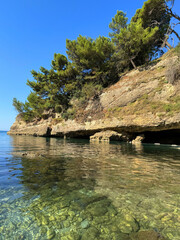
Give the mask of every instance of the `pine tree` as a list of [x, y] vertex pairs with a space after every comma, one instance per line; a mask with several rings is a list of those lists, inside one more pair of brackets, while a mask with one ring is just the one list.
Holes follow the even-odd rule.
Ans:
[[131, 24], [129, 24], [127, 28], [123, 28], [117, 38], [118, 40], [118, 46], [120, 58], [127, 62], [131, 62], [132, 65], [135, 69], [136, 67], [135, 60], [140, 52], [142, 48], [142, 46], [148, 44], [151, 40], [158, 29], [158, 28], [149, 29], [149, 28], [144, 29], [142, 26], [141, 20], [137, 22], [131, 22]]
[[158, 29], [155, 33], [150, 42], [149, 42], [143, 46], [137, 58], [137, 64], [141, 64], [146, 61], [144, 60], [150, 58], [151, 59], [154, 54], [158, 52], [161, 52], [162, 46], [163, 41], [168, 29], [170, 21], [170, 17], [166, 10], [165, 4], [165, 0], [147, 0], [144, 4], [142, 8], [137, 10], [135, 15], [132, 19], [131, 22], [136, 22], [140, 21], [142, 22], [142, 26], [144, 29], [148, 28], [152, 30], [153, 29], [158, 27]]
[[82, 85], [88, 81], [94, 81], [98, 84], [102, 84], [103, 86], [107, 86], [110, 82], [117, 79], [117, 75], [114, 67], [112, 63], [112, 56], [114, 52], [114, 47], [112, 43], [109, 38], [103, 37], [99, 37], [95, 40], [80, 35], [76, 40], [71, 41], [67, 40], [66, 44], [68, 57], [72, 62], [73, 67], [76, 69], [79, 74], [76, 79], [81, 81]]
[[122, 11], [118, 11], [109, 26], [113, 31], [113, 33], [110, 33], [112, 40], [115, 44], [116, 52], [114, 56], [116, 60], [119, 64], [119, 68], [120, 72], [123, 68], [129, 67], [129, 61], [135, 69], [137, 65], [142, 65], [148, 60], [150, 60], [155, 53], [161, 50], [161, 46], [169, 24], [170, 18], [165, 9], [164, 0], [149, 0], [144, 3], [142, 8], [137, 10], [135, 16], [131, 20], [131, 21], [128, 25], [126, 15]]

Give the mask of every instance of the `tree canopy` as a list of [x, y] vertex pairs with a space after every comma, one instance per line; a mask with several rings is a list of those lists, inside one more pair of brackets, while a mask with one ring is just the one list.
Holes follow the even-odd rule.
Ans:
[[[25, 121], [30, 121], [33, 119], [43, 117], [44, 112], [49, 111], [54, 113], [61, 112], [62, 116], [67, 116], [68, 110], [71, 104], [71, 99], [76, 98], [85, 100], [93, 96], [103, 88], [115, 83], [118, 79], [120, 74], [126, 69], [134, 68], [147, 62], [157, 53], [161, 52], [163, 44], [168, 46], [168, 30], [173, 34], [174, 28], [170, 29], [171, 25], [170, 19], [174, 17], [180, 20], [176, 14], [172, 12], [172, 8], [174, 1], [164, 0], [147, 0], [140, 10], [139, 8], [129, 23], [125, 13], [119, 9], [109, 25], [111, 31], [109, 34], [110, 38], [101, 36], [95, 39], [79, 35], [76, 40], [66, 39], [67, 57], [59, 53], [54, 53], [54, 58], [51, 63], [51, 68], [47, 69], [42, 66], [39, 71], [32, 70], [31, 73], [33, 77], [33, 81], [27, 80], [27, 85], [31, 88], [31, 92], [27, 98], [27, 102], [23, 103], [14, 98], [13, 105], [17, 111], [21, 114]], [[171, 8], [169, 5], [171, 1]]]
[[112, 41], [115, 42], [118, 60], [126, 65], [127, 65], [129, 60], [136, 69], [136, 65], [140, 65], [151, 59], [154, 54], [160, 51], [162, 44], [170, 22], [170, 17], [166, 10], [164, 0], [149, 0], [144, 3], [142, 8], [137, 10], [135, 14], [128, 25], [127, 22], [126, 14], [121, 11], [118, 11], [109, 26], [113, 31], [113, 33], [108, 34], [112, 37]]
[[115, 70], [112, 63], [112, 56], [114, 52], [114, 46], [109, 38], [105, 37], [101, 37], [101, 36], [94, 40], [90, 38], [84, 37], [80, 35], [77, 39], [78, 40], [72, 40], [74, 41], [68, 40], [66, 41], [67, 53], [69, 58], [72, 62], [73, 67], [76, 69], [79, 74], [79, 75], [83, 76], [83, 80], [82, 78], [83, 83], [90, 81], [94, 81], [103, 85], [103, 86], [107, 86], [112, 79], [116, 79], [117, 77], [115, 74]]

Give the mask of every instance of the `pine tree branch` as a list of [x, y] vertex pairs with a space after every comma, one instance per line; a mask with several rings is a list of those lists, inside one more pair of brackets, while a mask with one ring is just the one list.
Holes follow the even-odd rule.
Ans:
[[176, 31], [172, 29], [172, 33], [174, 33], [180, 42], [180, 37]]
[[180, 20], [180, 16], [179, 16], [175, 13], [172, 12], [172, 9], [168, 8], [168, 6], [166, 6], [167, 13], [171, 16], [178, 20], [179, 22]]

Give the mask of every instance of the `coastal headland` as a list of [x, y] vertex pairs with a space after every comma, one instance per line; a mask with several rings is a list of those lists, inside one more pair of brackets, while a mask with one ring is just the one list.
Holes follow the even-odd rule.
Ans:
[[49, 112], [46, 112], [41, 119], [36, 119], [30, 122], [26, 122], [18, 115], [8, 134], [25, 135], [61, 137], [88, 138], [98, 132], [109, 130], [114, 131], [125, 136], [127, 141], [132, 141], [143, 134], [143, 142], [155, 142], [175, 144], [180, 144], [179, 136], [180, 130], [180, 76], [179, 72], [180, 64], [180, 58], [178, 53], [173, 49], [158, 59], [151, 62], [150, 64], [139, 67], [129, 72], [124, 73], [120, 78], [118, 82], [103, 90], [101, 93], [90, 98], [87, 103], [77, 107], [77, 103], [72, 101], [70, 110], [76, 109], [74, 119], [65, 119], [61, 118], [61, 114]]

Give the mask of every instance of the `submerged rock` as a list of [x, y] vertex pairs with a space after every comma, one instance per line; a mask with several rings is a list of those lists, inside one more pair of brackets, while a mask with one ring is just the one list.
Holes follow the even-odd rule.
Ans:
[[108, 131], [103, 131], [95, 133], [93, 136], [90, 136], [90, 141], [108, 141], [108, 142], [112, 140], [121, 141], [127, 141], [127, 136], [124, 135], [114, 131], [106, 130]]
[[25, 157], [30, 159], [37, 158], [44, 158], [45, 156], [40, 153], [32, 152], [13, 152], [13, 155], [19, 157]]
[[98, 236], [99, 231], [94, 227], [91, 227], [87, 229], [83, 234], [81, 240], [98, 240], [97, 236]]
[[55, 232], [51, 227], [49, 230], [48, 228], [47, 235], [47, 239], [49, 240], [53, 238], [54, 238], [55, 234]]
[[141, 144], [145, 137], [143, 134], [138, 136], [132, 141], [132, 144]]
[[84, 230], [85, 229], [89, 227], [89, 221], [87, 220], [85, 220], [81, 222], [81, 226]]
[[110, 201], [107, 199], [105, 199], [103, 200], [89, 204], [86, 209], [92, 216], [103, 216], [108, 210], [108, 206], [110, 205]]
[[135, 232], [139, 230], [139, 226], [137, 221], [129, 214], [118, 214], [117, 217], [116, 223], [118, 227], [122, 233], [128, 233]]
[[134, 233], [130, 235], [131, 239], [132, 240], [165, 240], [165, 238], [159, 234], [159, 233], [152, 230], [148, 230], [144, 231], [140, 231], [136, 233]]

